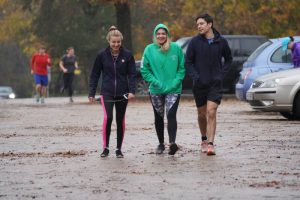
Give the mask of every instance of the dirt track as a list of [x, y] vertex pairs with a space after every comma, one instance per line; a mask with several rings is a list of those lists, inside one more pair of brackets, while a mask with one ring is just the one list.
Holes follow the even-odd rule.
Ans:
[[153, 153], [157, 144], [157, 140], [154, 129], [152, 108], [147, 100], [132, 102], [128, 107], [126, 120], [127, 124], [123, 149], [125, 158], [116, 160], [114, 153], [114, 148], [116, 144], [115, 123], [112, 127], [111, 152], [109, 158], [101, 159], [98, 152], [101, 141], [102, 110], [100, 104], [90, 105], [86, 102], [86, 98], [75, 98], [75, 103], [69, 104], [65, 98], [48, 98], [45, 105], [35, 104], [32, 99], [19, 99], [10, 101], [0, 100], [0, 199], [150, 199], [289, 199], [300, 199], [300, 122], [286, 120], [276, 113], [263, 113], [252, 111], [248, 105], [232, 99], [223, 101], [218, 112], [218, 120], [216, 141], [217, 155], [213, 157], [209, 157], [199, 152], [199, 146], [200, 136], [196, 120], [195, 106], [193, 100], [182, 100], [178, 112], [178, 127], [177, 142], [180, 146], [180, 150], [174, 157], [166, 154], [158, 156]]

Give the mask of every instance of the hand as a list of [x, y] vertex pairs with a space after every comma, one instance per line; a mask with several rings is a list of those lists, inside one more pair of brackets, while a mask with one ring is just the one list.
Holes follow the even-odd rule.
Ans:
[[92, 97], [87, 98], [89, 99], [89, 103], [94, 103], [95, 102], [95, 98], [93, 97]]
[[128, 100], [131, 100], [135, 98], [135, 95], [133, 93], [129, 93], [128, 96]]
[[31, 69], [31, 74], [34, 74], [34, 70]]
[[155, 81], [152, 83], [154, 87], [158, 89], [162, 89], [163, 87], [162, 83], [158, 81]]
[[65, 68], [63, 70], [64, 73], [67, 73], [68, 70]]
[[181, 82], [175, 79], [174, 79], [171, 84], [170, 90], [176, 89], [181, 86], [180, 85]]

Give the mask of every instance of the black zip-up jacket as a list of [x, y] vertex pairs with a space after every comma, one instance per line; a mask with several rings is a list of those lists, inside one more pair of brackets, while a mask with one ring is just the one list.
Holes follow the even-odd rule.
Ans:
[[[210, 45], [206, 38], [200, 34], [192, 38], [187, 49], [186, 56], [185, 66], [188, 74], [192, 78], [194, 87], [199, 87], [218, 86], [222, 87], [222, 83], [225, 76], [228, 71], [229, 71], [232, 60], [231, 50], [230, 49], [227, 41], [213, 28], [214, 36], [213, 41]], [[222, 63], [222, 56], [224, 59], [224, 63]]]
[[122, 96], [128, 93], [135, 93], [135, 87], [136, 69], [134, 57], [130, 51], [122, 47], [121, 46], [119, 54], [115, 62], [114, 60], [109, 47], [104, 50], [100, 51], [97, 56], [93, 67], [90, 75], [89, 86], [89, 97], [93, 97], [95, 96], [98, 83], [101, 73], [102, 73], [101, 95], [107, 95], [116, 97], [117, 96]]

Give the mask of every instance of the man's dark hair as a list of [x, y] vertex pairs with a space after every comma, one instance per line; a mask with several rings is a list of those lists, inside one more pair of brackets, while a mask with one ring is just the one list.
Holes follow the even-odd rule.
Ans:
[[293, 36], [289, 36], [289, 37], [293, 43], [294, 39]]
[[195, 21], [196, 21], [200, 18], [203, 19], [208, 23], [212, 23], [212, 28], [213, 26], [213, 19], [209, 14], [205, 13], [206, 14], [201, 14], [196, 17]]

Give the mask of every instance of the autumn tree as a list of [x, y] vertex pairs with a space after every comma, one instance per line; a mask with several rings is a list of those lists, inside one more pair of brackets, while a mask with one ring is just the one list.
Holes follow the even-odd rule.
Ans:
[[133, 51], [132, 41], [131, 26], [131, 13], [130, 8], [129, 1], [119, 1], [121, 0], [117, 1], [114, 4], [116, 11], [116, 21], [118, 29], [122, 32], [124, 38], [124, 42], [123, 43], [126, 48]]
[[[58, 67], [58, 62], [67, 47], [74, 46], [82, 73], [75, 82], [78, 92], [86, 93], [89, 73], [97, 52], [108, 45], [106, 39], [107, 30], [112, 25], [117, 25], [124, 36], [123, 45], [133, 51], [137, 60], [141, 58], [145, 46], [152, 42], [153, 30], [158, 23], [164, 23], [169, 27], [173, 41], [181, 37], [196, 35], [198, 32], [195, 25], [195, 17], [200, 13], [210, 13], [214, 18], [214, 26], [223, 34], [241, 34], [264, 35], [270, 38], [292, 35], [299, 35], [300, 25], [299, 0], [290, 0], [286, 2], [279, 0], [214, 0], [208, 1], [202, 0], [98, 0], [0, 0], [0, 74], [5, 74], [5, 78], [0, 79], [0, 84], [13, 84], [23, 96], [30, 96], [33, 87], [30, 83], [33, 79], [29, 72], [28, 61], [35, 50], [36, 44], [41, 43], [46, 44], [54, 62], [52, 70], [51, 94], [58, 92], [61, 84], [60, 78], [62, 74]], [[20, 72], [18, 77], [25, 82], [10, 81], [16, 72]]]
[[18, 97], [24, 97], [32, 95], [32, 81], [33, 79], [30, 73], [28, 55], [32, 52], [32, 47], [31, 43], [37, 39], [34, 35], [31, 30], [32, 17], [29, 12], [24, 12], [21, 6], [14, 1], [4, 0], [0, 0], [0, 68], [0, 72], [1, 76], [0, 81], [0, 85], [5, 85], [12, 86], [16, 93]]

